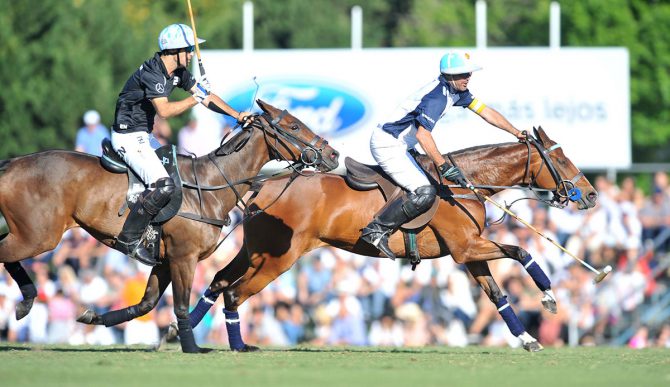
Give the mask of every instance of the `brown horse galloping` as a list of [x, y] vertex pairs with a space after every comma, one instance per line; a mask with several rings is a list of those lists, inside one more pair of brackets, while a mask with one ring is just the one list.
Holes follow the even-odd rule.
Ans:
[[[377, 257], [378, 251], [360, 240], [360, 231], [384, 204], [384, 199], [379, 190], [359, 191], [352, 189], [340, 175], [318, 174], [309, 178], [300, 177], [267, 209], [248, 220], [244, 225], [245, 235], [244, 244], [231, 264], [217, 274], [199, 304], [206, 303], [208, 308], [221, 292], [224, 296], [226, 317], [234, 322], [226, 322], [230, 338], [239, 338], [231, 347], [246, 348], [240, 336], [237, 309], [246, 299], [260, 291], [273, 280], [292, 267], [298, 258], [313, 249], [329, 245], [358, 254]], [[465, 265], [489, 298], [497, 307], [512, 333], [520, 338], [526, 351], [538, 351], [543, 347], [526, 332], [491, 275], [486, 261], [509, 257], [522, 263], [545, 295], [542, 305], [555, 313], [556, 306], [549, 280], [524, 249], [487, 240], [481, 236], [485, 223], [485, 206], [476, 198], [454, 198], [445, 186], [440, 185], [440, 202], [436, 213], [427, 225], [417, 230], [417, 244], [422, 259], [438, 258], [450, 254], [457, 263]], [[577, 202], [579, 209], [585, 210], [596, 205], [597, 191], [541, 128], [534, 133], [539, 141], [529, 137], [528, 143], [512, 143], [472, 148], [453, 153], [452, 157], [472, 183], [491, 195], [509, 186], [529, 186], [551, 190], [560, 205], [565, 205], [569, 199]], [[266, 207], [278, 197], [286, 181], [267, 181], [251, 206], [252, 210]], [[390, 246], [399, 257], [409, 257], [400, 232], [391, 235]], [[439, 178], [428, 157], [419, 157], [425, 170], [432, 171], [431, 178], [437, 182]], [[194, 327], [207, 308], [197, 308], [190, 314]], [[454, 194], [469, 192], [456, 187]]]
[[[18, 262], [46, 251], [54, 249], [67, 229], [80, 226], [106, 245], [113, 246], [125, 220], [125, 216], [119, 216], [117, 212], [126, 199], [127, 175], [110, 173], [101, 166], [99, 158], [78, 152], [54, 150], [36, 153], [0, 162], [0, 226], [0, 260], [20, 286], [25, 299], [17, 308], [17, 319], [26, 315], [29, 311], [36, 293], [34, 285]], [[329, 171], [338, 166], [338, 153], [296, 118], [263, 102], [257, 101], [264, 113], [227, 142], [208, 155], [192, 160], [185, 156], [178, 156], [180, 176], [187, 180], [197, 179], [203, 190], [184, 189], [181, 211], [193, 213], [212, 219], [224, 219], [242, 195], [246, 193], [262, 166], [272, 159], [282, 159], [312, 165], [322, 171]], [[184, 334], [180, 337], [183, 352], [200, 352], [189, 326], [188, 306], [195, 266], [198, 261], [211, 255], [219, 240], [221, 225], [204, 223], [177, 216], [164, 223], [159, 255], [166, 262], [153, 268], [147, 286], [160, 294], [172, 280], [174, 295], [174, 310]], [[123, 315], [109, 313], [103, 322], [108, 325], [114, 325], [128, 316], [134, 317], [149, 312], [141, 303], [138, 308], [123, 311]], [[230, 181], [236, 187], [231, 190]]]
[[[232, 262], [218, 273], [190, 316], [194, 327], [220, 294], [224, 295], [231, 350], [253, 350], [242, 341], [239, 330], [239, 317], [236, 311], [241, 304], [291, 267], [299, 257], [316, 248], [331, 245], [357, 254], [378, 257], [379, 251], [360, 240], [360, 231], [384, 204], [384, 199], [379, 190], [359, 191], [352, 189], [342, 176], [330, 174], [297, 177], [286, 190], [287, 178], [265, 182], [250, 208], [254, 211], [265, 210], [246, 219], [244, 244]], [[556, 306], [548, 279], [526, 251], [519, 247], [496, 243], [481, 237], [485, 224], [485, 206], [476, 197], [454, 196], [470, 192], [459, 188], [452, 191], [443, 185], [427, 157], [419, 157], [419, 162], [429, 171], [434, 182], [440, 185], [439, 194], [441, 198], [437, 211], [429, 223], [417, 230], [417, 245], [422, 259], [436, 258], [451, 254], [456, 263], [464, 263], [490, 299], [497, 305], [511, 331], [522, 337], [524, 348], [530, 351], [541, 350], [541, 345], [527, 333], [512, 311], [490, 273], [487, 261], [506, 257], [522, 262], [545, 295], [542, 305], [555, 312]], [[455, 161], [472, 182], [490, 195], [514, 185], [548, 189], [564, 204], [568, 196], [583, 210], [596, 205], [597, 193], [584, 176], [563, 153], [558, 145], [540, 129], [535, 134], [539, 141], [531, 138], [527, 143], [513, 143], [476, 147], [451, 154]], [[408, 257], [401, 232], [390, 237], [390, 246], [399, 257]], [[142, 302], [155, 305], [161, 294], [148, 287]]]

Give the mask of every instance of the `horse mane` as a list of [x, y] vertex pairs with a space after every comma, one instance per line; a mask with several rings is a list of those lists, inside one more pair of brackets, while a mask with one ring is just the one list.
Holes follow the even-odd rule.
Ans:
[[249, 139], [251, 135], [251, 128], [249, 129], [242, 129], [226, 142], [221, 144], [217, 149], [212, 152], [216, 156], [225, 156], [239, 151], [246, 143]]
[[479, 145], [471, 147], [464, 148], [450, 153], [455, 156], [460, 155], [470, 155], [468, 154], [479, 152], [483, 150], [494, 150], [500, 148], [520, 144], [517, 142], [509, 142], [505, 143], [489, 144], [483, 145]]
[[0, 160], [0, 173], [4, 172], [9, 166], [11, 159], [7, 160]]

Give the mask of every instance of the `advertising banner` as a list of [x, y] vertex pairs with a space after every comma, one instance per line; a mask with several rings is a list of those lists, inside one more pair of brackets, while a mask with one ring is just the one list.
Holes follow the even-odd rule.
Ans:
[[[214, 90], [237, 110], [250, 110], [258, 83], [257, 98], [289, 111], [330, 142], [343, 156], [351, 156], [362, 162], [373, 162], [369, 149], [369, 139], [372, 129], [379, 123], [384, 123], [397, 105], [409, 95], [438, 76], [440, 58], [448, 49], [408, 49], [257, 50], [253, 52], [206, 50], [201, 54]], [[470, 53], [473, 61], [483, 66], [483, 70], [474, 73], [468, 86], [472, 94], [507, 117], [517, 128], [529, 130], [541, 125], [550, 137], [562, 145], [566, 154], [582, 169], [625, 168], [631, 165], [629, 70], [628, 51], [624, 48], [490, 48], [485, 50], [456, 49]], [[472, 146], [515, 141], [512, 136], [492, 126], [467, 109], [452, 107], [433, 130], [439, 149], [444, 153]], [[209, 130], [215, 147], [222, 126], [234, 124], [201, 107], [196, 110], [201, 125]]]

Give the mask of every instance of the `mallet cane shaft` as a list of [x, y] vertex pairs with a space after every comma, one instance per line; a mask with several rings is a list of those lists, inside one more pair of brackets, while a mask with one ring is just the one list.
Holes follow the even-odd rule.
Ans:
[[612, 267], [608, 265], [601, 271], [599, 271], [587, 263], [570, 252], [552, 239], [548, 237], [524, 220], [519, 217], [515, 214], [486, 195], [482, 193], [476, 188], [470, 184], [469, 188], [477, 195], [482, 197], [487, 201], [491, 203], [506, 213], [532, 230], [536, 233], [544, 238], [560, 249], [571, 257], [596, 274], [594, 281], [595, 283], [599, 283], [606, 277], [608, 273], [612, 271]]
[[196, 26], [194, 17], [190, 0], [187, 0], [187, 4], [191, 22], [191, 25], [194, 35], [195, 50], [198, 61], [199, 68], [201, 77], [205, 75], [205, 70], [202, 62], [197, 35]]

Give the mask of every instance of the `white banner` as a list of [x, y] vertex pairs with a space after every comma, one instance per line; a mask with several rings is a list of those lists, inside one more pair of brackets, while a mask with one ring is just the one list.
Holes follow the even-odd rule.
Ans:
[[[344, 156], [351, 156], [362, 162], [373, 162], [368, 146], [371, 130], [379, 123], [384, 123], [388, 113], [408, 95], [439, 75], [439, 60], [447, 49], [370, 49], [358, 50], [339, 49], [335, 50], [259, 50], [251, 52], [207, 50], [201, 54], [214, 90], [237, 110], [249, 110], [256, 86], [253, 78], [261, 85], [257, 97], [279, 108], [286, 109], [328, 140]], [[624, 48], [564, 48], [557, 50], [545, 48], [490, 48], [482, 51], [467, 50], [484, 69], [473, 74], [469, 87], [473, 95], [502, 113], [519, 129], [530, 129], [534, 126], [542, 126], [550, 137], [562, 145], [567, 156], [582, 169], [625, 168], [631, 165], [629, 73], [628, 51]], [[467, 147], [516, 140], [510, 135], [490, 125], [467, 109], [451, 108], [433, 131], [439, 148], [443, 153]], [[217, 132], [222, 124], [221, 117], [200, 107], [197, 112], [201, 125]]]

